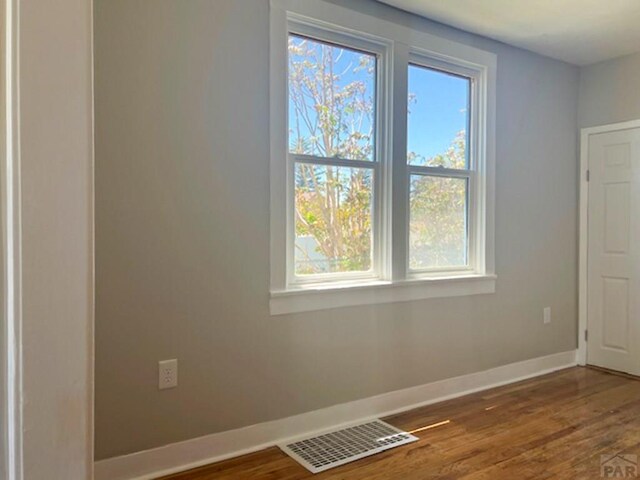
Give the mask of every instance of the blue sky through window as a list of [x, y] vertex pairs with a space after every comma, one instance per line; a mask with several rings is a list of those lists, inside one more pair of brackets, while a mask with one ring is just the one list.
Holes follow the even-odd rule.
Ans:
[[[408, 88], [409, 94], [408, 139], [407, 150], [427, 159], [446, 152], [460, 131], [466, 131], [469, 105], [469, 95], [470, 83], [468, 79], [419, 66], [410, 65], [408, 75]], [[411, 163], [421, 164], [420, 160]]]

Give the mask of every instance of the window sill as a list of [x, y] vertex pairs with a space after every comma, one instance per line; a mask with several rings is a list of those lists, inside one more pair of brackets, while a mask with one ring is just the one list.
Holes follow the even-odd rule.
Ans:
[[495, 293], [496, 275], [479, 275], [453, 276], [413, 279], [400, 282], [378, 281], [352, 283], [312, 285], [281, 291], [271, 292], [270, 305], [271, 316], [291, 313], [320, 310], [343, 307], [408, 301], [432, 298], [451, 297]]

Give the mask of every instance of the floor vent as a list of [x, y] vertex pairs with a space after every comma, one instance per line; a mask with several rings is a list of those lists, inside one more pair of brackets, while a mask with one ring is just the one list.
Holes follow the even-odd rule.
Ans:
[[400, 430], [380, 420], [375, 420], [370, 422], [307, 438], [288, 444], [279, 446], [283, 451], [313, 473], [317, 473], [402, 445], [417, 441], [418, 438], [406, 432]]

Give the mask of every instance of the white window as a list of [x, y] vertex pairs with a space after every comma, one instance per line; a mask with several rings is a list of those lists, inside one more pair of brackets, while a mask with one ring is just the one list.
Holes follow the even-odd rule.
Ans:
[[271, 0], [271, 312], [275, 314], [353, 305], [494, 292], [495, 288], [493, 222], [495, 55], [364, 15], [318, 0]]
[[381, 248], [380, 201], [382, 173], [380, 166], [385, 163], [380, 131], [383, 100], [386, 91], [379, 73], [384, 70], [384, 51], [377, 46], [299, 24], [291, 23], [288, 35], [288, 111], [287, 159], [294, 176], [287, 187], [293, 210], [287, 219], [291, 239], [288, 254], [289, 285], [298, 285], [378, 278], [384, 275], [380, 267]]

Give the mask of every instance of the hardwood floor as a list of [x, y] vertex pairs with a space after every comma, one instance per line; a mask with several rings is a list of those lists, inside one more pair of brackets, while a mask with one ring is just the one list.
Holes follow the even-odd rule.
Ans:
[[419, 437], [419, 442], [387, 451], [316, 475], [311, 474], [276, 448], [272, 448], [169, 477], [163, 480], [189, 480], [274, 479], [293, 480], [313, 478], [317, 480], [360, 479], [374, 480], [393, 479], [411, 480], [444, 479], [492, 480], [499, 479], [600, 479], [601, 455], [631, 454], [640, 456], [640, 381], [598, 370], [576, 367], [533, 379], [485, 391], [388, 417], [386, 421]]

